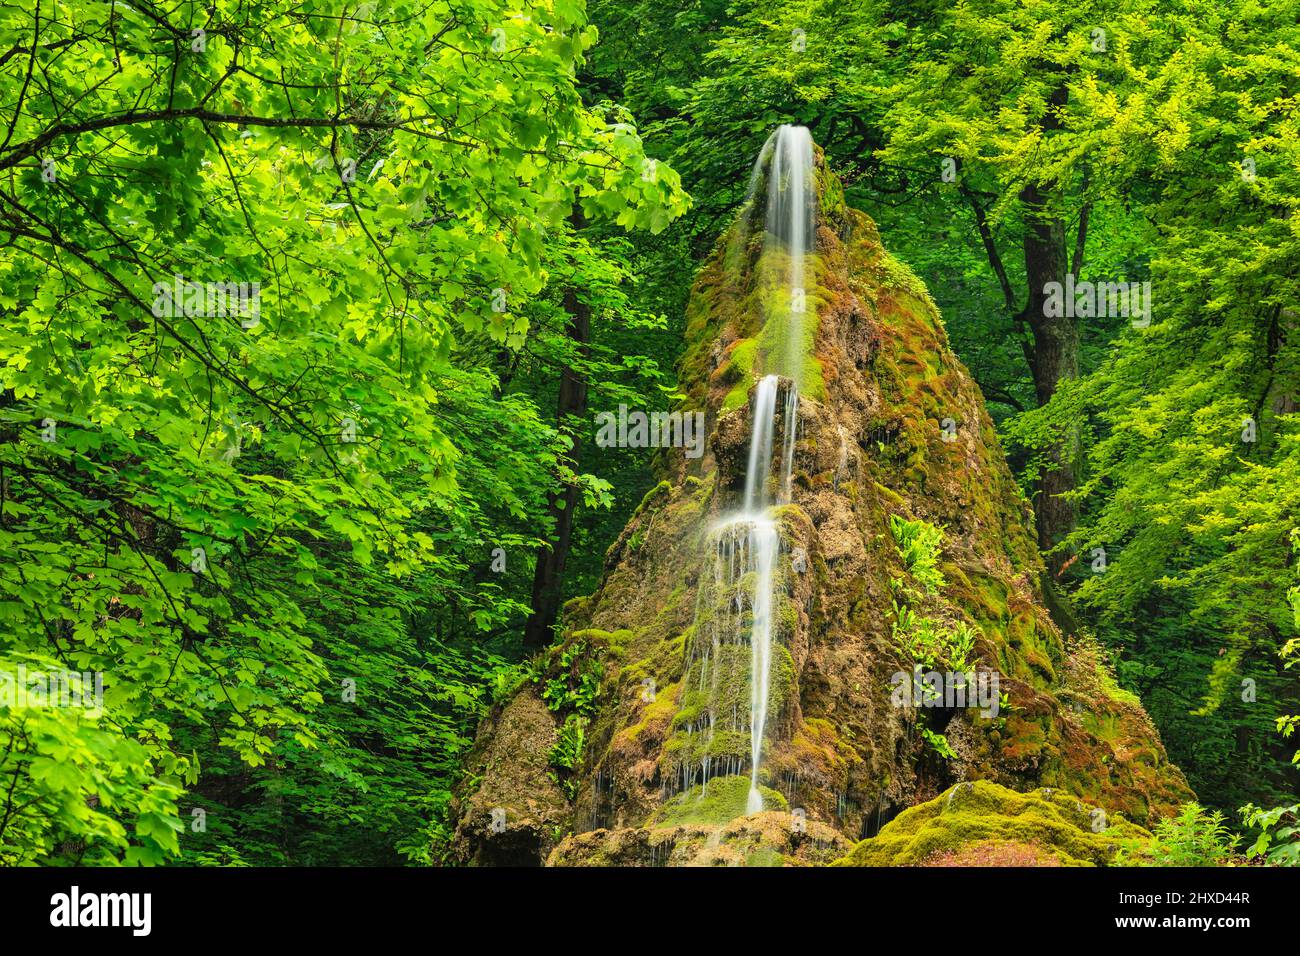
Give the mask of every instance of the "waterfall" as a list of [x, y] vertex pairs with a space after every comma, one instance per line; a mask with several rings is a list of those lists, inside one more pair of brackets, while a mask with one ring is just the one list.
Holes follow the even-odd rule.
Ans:
[[752, 413], [752, 425], [743, 506], [743, 513], [753, 514], [761, 511], [763, 506], [767, 473], [771, 462], [778, 378], [775, 374], [763, 378], [755, 389]]
[[[735, 745], [748, 739], [749, 787], [745, 813], [761, 812], [760, 772], [772, 694], [774, 659], [778, 636], [778, 592], [783, 589], [780, 528], [769, 512], [774, 505], [790, 502], [798, 421], [798, 384], [805, 357], [803, 318], [806, 310], [805, 258], [811, 251], [815, 211], [812, 141], [806, 127], [782, 126], [767, 140], [755, 164], [747, 202], [755, 202], [763, 171], [767, 174], [764, 242], [757, 266], [770, 294], [765, 298], [763, 374], [752, 391], [750, 437], [740, 509], [725, 515], [710, 531], [714, 575], [702, 580], [697, 597], [697, 631], [687, 666], [696, 677], [687, 683], [707, 703], [684, 727], [701, 742], [688, 763], [681, 765], [681, 787], [693, 787], [697, 777], [706, 790], [711, 776], [729, 776], [743, 771], [744, 755]], [[745, 247], [751, 209], [745, 209], [732, 253]], [[782, 433], [774, 494], [770, 484], [778, 422]], [[742, 688], [748, 688], [748, 714], [743, 711]]]
[[[788, 380], [785, 397], [778, 502], [790, 502], [798, 407], [798, 383], [804, 359], [803, 315], [806, 311], [805, 260], [811, 249], [815, 216], [812, 139], [806, 127], [781, 125], [765, 145], [755, 166], [767, 159], [768, 171], [764, 258], [773, 252], [785, 255], [787, 266], [784, 286], [774, 300], [777, 320], [785, 312], [784, 340], [769, 360]], [[737, 520], [749, 523], [755, 565], [751, 645], [750, 694], [751, 779], [746, 813], [761, 812], [762, 798], [758, 786], [763, 741], [768, 718], [773, 644], [776, 638], [773, 611], [775, 582], [773, 572], [780, 550], [779, 528], [764, 515], [772, 502], [765, 496], [766, 480], [771, 460], [779, 378], [771, 373], [760, 380], [754, 394], [744, 510]]]
[[[764, 240], [755, 270], [766, 293], [763, 316], [772, 334], [765, 350], [766, 370], [800, 382], [805, 358], [805, 329], [803, 319], [807, 312], [806, 257], [813, 251], [816, 199], [813, 176], [814, 156], [811, 133], [803, 126], [782, 125], [767, 138], [753, 165], [741, 211], [726, 253], [727, 269], [734, 271], [741, 269], [756, 218], [754, 204], [764, 198]], [[766, 174], [765, 195], [759, 195]]]
[[753, 616], [750, 640], [751, 650], [751, 703], [750, 726], [751, 748], [751, 778], [746, 813], [756, 813], [763, 809], [762, 797], [758, 787], [759, 771], [769, 702], [773, 633], [772, 607], [773, 603], [773, 570], [779, 548], [779, 534], [775, 523], [767, 519], [755, 517], [749, 523], [755, 563]]
[[[776, 523], [760, 512], [741, 512], [721, 521], [714, 530], [717, 551], [716, 578], [724, 589], [735, 588], [734, 614], [728, 614], [711, 629], [714, 651], [710, 682], [715, 690], [719, 683], [733, 684], [740, 657], [726, 658], [723, 647], [739, 647], [748, 639], [748, 673], [743, 675], [749, 688], [748, 715], [717, 706], [709, 708], [709, 742], [718, 731], [746, 730], [749, 741], [750, 788], [745, 813], [759, 812], [763, 807], [758, 781], [770, 697], [772, 663], [775, 634], [774, 595], [776, 587], [776, 566], [780, 549], [780, 534]], [[715, 706], [727, 703], [714, 693], [711, 702]], [[710, 768], [705, 757], [704, 777], [707, 784]], [[741, 769], [733, 764], [727, 769]]]
[[782, 466], [779, 503], [789, 503], [792, 499], [791, 479], [793, 472], [793, 460], [798, 422], [798, 397], [797, 386], [792, 382], [786, 393], [784, 416], [783, 437]]
[[[770, 500], [766, 490], [772, 456], [779, 378], [769, 374], [760, 381], [754, 392], [750, 446], [742, 511], [721, 523], [720, 532], [733, 538], [738, 534], [743, 536], [747, 559], [742, 565], [742, 576], [752, 584], [747, 595], [751, 612], [749, 625], [750, 665], [749, 669], [750, 707], [749, 722], [751, 779], [746, 813], [762, 811], [762, 798], [758, 786], [763, 741], [768, 715], [774, 633], [773, 607], [775, 582], [774, 571], [780, 548], [780, 536], [776, 523], [766, 515]], [[789, 429], [792, 402], [798, 404], [792, 384], [787, 390], [786, 432], [783, 437], [780, 489], [788, 488], [793, 457], [794, 435]]]
[[[707, 736], [702, 763], [702, 782], [706, 785], [715, 768], [710, 754], [717, 734], [744, 732], [748, 737], [750, 781], [746, 813], [760, 812], [763, 801], [758, 786], [764, 737], [768, 721], [774, 648], [777, 636], [775, 605], [779, 582], [777, 567], [781, 551], [779, 525], [767, 514], [774, 501], [768, 490], [768, 478], [773, 457], [779, 378], [771, 374], [760, 381], [754, 392], [748, 467], [741, 509], [722, 518], [712, 529], [714, 573], [701, 606], [709, 608], [707, 648], [699, 674], [699, 689], [706, 690], [709, 703], [704, 729]], [[797, 422], [797, 394], [791, 382], [786, 388], [779, 481], [780, 501], [789, 497]], [[719, 692], [719, 688], [744, 686], [748, 687], [748, 714], [737, 713], [737, 700]], [[729, 650], [741, 648], [748, 643], [747, 668], [741, 674], [742, 659]], [[738, 769], [731, 763], [718, 772]]]
[[[806, 310], [805, 259], [811, 248], [815, 218], [815, 197], [812, 178], [813, 154], [811, 135], [806, 127], [783, 125], [776, 132], [769, 166], [766, 223], [768, 244], [775, 238], [777, 248], [788, 261], [782, 294], [776, 297], [774, 311], [788, 310], [784, 333], [783, 354], [777, 356], [782, 373], [798, 382], [804, 359], [803, 316]], [[764, 256], [770, 249], [765, 243]]]

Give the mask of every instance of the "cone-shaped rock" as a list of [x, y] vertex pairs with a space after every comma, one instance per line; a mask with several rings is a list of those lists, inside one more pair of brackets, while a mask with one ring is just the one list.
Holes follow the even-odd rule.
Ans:
[[[948, 347], [944, 326], [921, 281], [883, 249], [873, 221], [845, 205], [841, 186], [809, 143], [809, 232], [801, 250], [789, 240], [789, 216], [798, 215], [797, 140], [774, 137], [756, 164], [750, 199], [696, 279], [688, 307], [682, 410], [704, 412], [710, 438], [705, 456], [689, 460], [679, 448], [662, 457], [666, 472], [610, 549], [598, 591], [565, 607], [565, 635], [482, 724], [457, 803], [456, 853], [466, 862], [560, 865], [873, 861], [890, 855], [852, 850], [905, 809], [933, 800], [959, 782], [982, 780], [1022, 793], [1043, 788], [1133, 830], [1192, 796], [1137, 699], [1118, 688], [1094, 645], [1065, 637], [1046, 608], [1030, 510], [1007, 467], [977, 386]], [[771, 416], [770, 441], [754, 454], [766, 425], [755, 412]], [[763, 501], [745, 501], [756, 481]]]

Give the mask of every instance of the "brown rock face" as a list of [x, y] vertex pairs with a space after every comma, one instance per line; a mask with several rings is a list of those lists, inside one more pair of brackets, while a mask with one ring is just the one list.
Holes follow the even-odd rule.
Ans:
[[548, 866], [676, 866], [826, 865], [840, 858], [851, 848], [844, 836], [827, 825], [815, 822], [798, 825], [788, 812], [769, 811], [736, 819], [722, 826], [705, 824], [597, 830], [576, 834], [560, 844], [547, 861]]
[[[818, 225], [807, 300], [816, 317], [809, 364], [802, 370], [790, 501], [770, 512], [780, 532], [770, 710], [760, 768], [765, 813], [746, 817], [751, 742], [726, 719], [750, 700], [743, 588], [719, 574], [716, 522], [734, 510], [745, 480], [753, 393], [769, 332], [753, 267], [763, 239], [749, 208], [703, 268], [693, 288], [681, 375], [688, 408], [704, 410], [711, 426], [708, 453], [699, 460], [669, 454], [665, 481], [652, 491], [611, 548], [599, 590], [566, 607], [566, 639], [538, 662], [539, 675], [482, 726], [460, 807], [459, 850], [465, 861], [572, 864], [818, 863], [834, 849], [874, 833], [901, 810], [932, 798], [957, 781], [984, 779], [1018, 790], [1050, 786], [1142, 824], [1192, 796], [1137, 699], [1118, 689], [1090, 641], [1064, 637], [1046, 608], [1030, 510], [1004, 460], [979, 390], [951, 351], [939, 315], [919, 280], [885, 252], [871, 219], [843, 205], [842, 191], [817, 158]], [[909, 689], [917, 665], [923, 673], [973, 673], [968, 695], [911, 707], [897, 698], [902, 674]], [[552, 754], [563, 727], [570, 744], [581, 729], [580, 758]], [[734, 641], [717, 640], [731, 613], [741, 620]], [[505, 806], [507, 829], [493, 833], [489, 812]], [[976, 706], [976, 689], [997, 689]]]

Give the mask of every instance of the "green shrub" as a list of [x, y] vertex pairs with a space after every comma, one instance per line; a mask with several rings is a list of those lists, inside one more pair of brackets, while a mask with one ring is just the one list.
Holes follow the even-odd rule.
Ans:
[[1259, 836], [1246, 852], [1247, 857], [1253, 859], [1261, 858], [1270, 864], [1280, 866], [1300, 866], [1300, 804], [1266, 809], [1247, 804], [1241, 811], [1245, 826], [1261, 830]]
[[952, 759], [956, 757], [956, 753], [952, 748], [946, 737], [925, 727], [920, 727], [921, 734], [931, 748], [943, 759]]
[[966, 671], [972, 668], [971, 656], [974, 646], [976, 631], [963, 621], [950, 628], [906, 606], [895, 603], [893, 634], [896, 643], [912, 661], [928, 669], [945, 668], [954, 672]]
[[568, 716], [560, 729], [559, 738], [548, 754], [549, 763], [560, 773], [552, 772], [551, 777], [561, 788], [570, 801], [576, 796], [578, 783], [574, 773], [580, 767], [585, 746], [585, 731], [588, 724], [588, 718], [575, 713]]
[[489, 687], [493, 702], [498, 704], [506, 702], [526, 683], [535, 683], [542, 676], [537, 661], [530, 659], [493, 671], [489, 679]]
[[1122, 865], [1140, 865], [1169, 867], [1224, 866], [1232, 865], [1240, 838], [1231, 832], [1225, 824], [1223, 813], [1216, 811], [1210, 812], [1193, 802], [1183, 805], [1178, 816], [1163, 820], [1155, 827], [1153, 839], [1142, 846], [1133, 845], [1125, 848], [1121, 853], [1119, 861]]

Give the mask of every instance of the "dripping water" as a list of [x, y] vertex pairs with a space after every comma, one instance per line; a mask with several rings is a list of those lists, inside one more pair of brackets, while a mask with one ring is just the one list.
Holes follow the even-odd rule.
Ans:
[[767, 471], [771, 462], [778, 378], [775, 374], [762, 378], [755, 391], [752, 413], [752, 425], [742, 515], [753, 515], [763, 508]]
[[[749, 223], [764, 169], [767, 174], [764, 246], [758, 263], [773, 291], [766, 299], [766, 323], [778, 319], [779, 341], [770, 341], [761, 358], [764, 374], [753, 390], [750, 439], [740, 509], [724, 516], [711, 531], [714, 575], [701, 581], [696, 614], [707, 613], [707, 625], [693, 639], [692, 658], [700, 668], [697, 686], [701, 692], [708, 686], [708, 707], [685, 727], [688, 734], [699, 734], [706, 740], [701, 759], [683, 763], [676, 785], [687, 791], [698, 781], [706, 791], [710, 778], [750, 772], [746, 814], [763, 810], [759, 781], [764, 740], [768, 726], [774, 649], [778, 636], [775, 609], [781, 542], [778, 524], [769, 513], [772, 506], [790, 502], [798, 421], [798, 387], [804, 362], [805, 258], [811, 251], [815, 211], [812, 141], [807, 128], [783, 125], [769, 138], [756, 160], [734, 250], [747, 245]], [[735, 753], [710, 756], [716, 734], [739, 731], [749, 735], [748, 761]], [[719, 688], [735, 687], [748, 683], [748, 714], [739, 701], [721, 699]], [[774, 495], [769, 485], [778, 423], [782, 431]], [[749, 644], [748, 673], [736, 674], [743, 660], [730, 649]]]
[[798, 395], [796, 387], [792, 384], [786, 391], [784, 414], [782, 466], [779, 503], [789, 503], [792, 499], [791, 479], [793, 472], [793, 460], [797, 427], [798, 403]]

